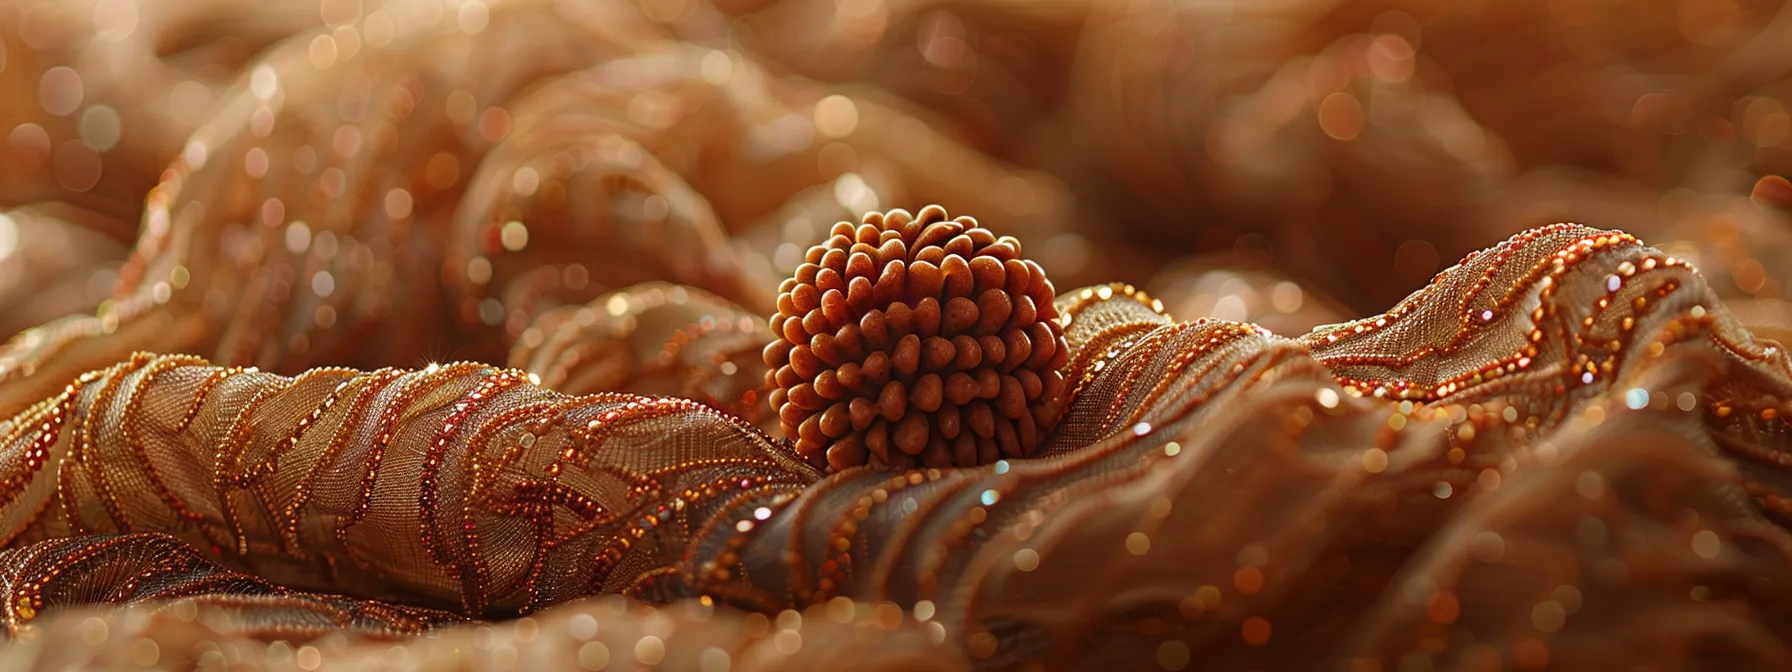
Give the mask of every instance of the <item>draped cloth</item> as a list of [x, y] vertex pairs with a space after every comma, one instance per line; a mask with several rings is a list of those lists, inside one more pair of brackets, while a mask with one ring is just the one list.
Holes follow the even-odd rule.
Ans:
[[[890, 669], [1161, 668], [1474, 667], [1605, 669], [1639, 664], [1772, 669], [1792, 663], [1792, 488], [1785, 471], [1792, 359], [1738, 325], [1695, 269], [1620, 232], [1561, 225], [1526, 232], [1467, 258], [1385, 313], [1288, 338], [1244, 322], [1173, 320], [1151, 297], [1122, 284], [1067, 291], [1057, 301], [1071, 355], [1068, 409], [1036, 458], [951, 470], [816, 472], [750, 422], [695, 400], [609, 392], [572, 396], [537, 384], [527, 372], [465, 362], [367, 372], [323, 367], [292, 377], [146, 353], [90, 373], [0, 425], [0, 612], [13, 642], [0, 651], [8, 665], [184, 666], [246, 661], [273, 666], [552, 667], [659, 664], [671, 669], [770, 669], [849, 664]], [[706, 381], [755, 375], [726, 356], [679, 360]], [[622, 300], [616, 319], [666, 304]], [[706, 297], [696, 323], [734, 310]], [[594, 326], [582, 338], [618, 338]]]
[[[1787, 166], [1783, 43], [1792, 10], [1751, 2], [1718, 11], [1529, 3], [1280, 2], [932, 2], [549, 0], [329, 2], [5, 0], [0, 15], [0, 333], [0, 429], [0, 669], [1141, 669], [1792, 669], [1792, 364], [1780, 343], [1792, 330], [1780, 293], [1792, 255], [1784, 217], [1733, 199], [1660, 194]], [[1142, 272], [1191, 247], [1280, 254], [1271, 312], [1202, 293], [1170, 307], [1124, 283], [1061, 292], [1055, 305], [1068, 347], [1062, 417], [1034, 457], [954, 469], [817, 471], [776, 435], [762, 357], [775, 288], [830, 221], [932, 202], [1021, 239], [1062, 287]], [[1624, 233], [1563, 224], [1527, 231], [1465, 258], [1384, 313], [1299, 334], [1178, 311], [1288, 319], [1377, 309], [1436, 270], [1433, 260], [1564, 215], [1619, 225], [1667, 245], [1659, 251]], [[1561, 161], [1645, 181], [1636, 187], [1529, 169]]]

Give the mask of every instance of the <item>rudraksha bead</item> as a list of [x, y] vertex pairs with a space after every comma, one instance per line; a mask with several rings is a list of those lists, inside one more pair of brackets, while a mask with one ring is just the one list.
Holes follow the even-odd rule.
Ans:
[[1057, 419], [1054, 399], [1065, 392], [1061, 370], [1070, 355], [1053, 304], [1055, 289], [1038, 263], [1023, 258], [1018, 240], [994, 234], [970, 217], [950, 218], [942, 207], [933, 204], [913, 215], [901, 209], [867, 214], [859, 225], [837, 222], [826, 242], [811, 248], [795, 276], [783, 282], [771, 326], [778, 338], [765, 349], [772, 405], [800, 455], [813, 464], [839, 470], [866, 464], [898, 468], [913, 466], [973, 466], [1031, 454]]

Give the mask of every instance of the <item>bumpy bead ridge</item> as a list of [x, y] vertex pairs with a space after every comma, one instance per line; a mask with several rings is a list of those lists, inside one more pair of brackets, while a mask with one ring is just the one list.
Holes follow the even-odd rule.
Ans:
[[835, 471], [866, 464], [888, 468], [971, 466], [1032, 454], [1059, 417], [1069, 353], [1053, 302], [1056, 291], [1039, 264], [1023, 258], [1018, 240], [994, 234], [969, 217], [950, 218], [942, 206], [930, 205], [913, 215], [901, 209], [865, 214], [860, 224], [837, 222], [825, 242], [808, 250], [804, 263], [779, 287], [778, 312], [769, 322], [777, 338], [764, 351], [771, 403], [786, 434], [806, 461]]

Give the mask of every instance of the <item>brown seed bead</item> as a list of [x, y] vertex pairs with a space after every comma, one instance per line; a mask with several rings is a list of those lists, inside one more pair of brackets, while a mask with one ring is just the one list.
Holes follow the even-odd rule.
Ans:
[[846, 435], [852, 429], [846, 402], [838, 402], [825, 411], [821, 417], [820, 425], [823, 432], [830, 437], [838, 438]]
[[[947, 257], [943, 263], [941, 269], [945, 278], [942, 289], [946, 297], [964, 297], [969, 295], [974, 287], [974, 277], [967, 262], [960, 256], [954, 254]], [[957, 240], [969, 240], [964, 237]], [[969, 246], [968, 241], [965, 247]]]
[[920, 414], [912, 414], [896, 425], [895, 432], [895, 443], [902, 452], [912, 455], [919, 454], [925, 448], [929, 433], [927, 418]]
[[958, 369], [973, 369], [981, 362], [982, 350], [977, 340], [967, 335], [960, 335], [951, 339], [955, 357], [953, 363]]
[[993, 288], [1002, 288], [1005, 283], [1005, 274], [1002, 262], [992, 257], [980, 256], [970, 262], [969, 267], [975, 280], [979, 293], [985, 292]]
[[958, 406], [946, 406], [939, 409], [934, 416], [935, 427], [941, 435], [948, 439], [955, 438], [960, 432], [962, 416]]
[[956, 350], [951, 341], [937, 336], [926, 339], [923, 343], [923, 362], [927, 370], [941, 370], [954, 362], [956, 358]]
[[892, 361], [899, 375], [905, 377], [912, 376], [917, 370], [921, 362], [920, 338], [914, 334], [908, 334], [899, 341], [892, 355]]
[[785, 366], [780, 368], [773, 378], [774, 385], [780, 388], [776, 391], [782, 391], [803, 381], [803, 379], [793, 366]]
[[1013, 314], [1013, 302], [1002, 288], [994, 288], [985, 291], [980, 295], [974, 308], [978, 315], [975, 325], [975, 333], [980, 336], [994, 333], [1005, 324]]
[[900, 420], [904, 417], [907, 406], [907, 390], [901, 381], [892, 381], [883, 387], [876, 404], [880, 415], [886, 420], [892, 422]]
[[865, 433], [865, 444], [869, 452], [877, 459], [886, 463], [890, 461], [889, 444], [889, 427], [887, 421], [879, 419], [875, 421]]
[[871, 281], [864, 277], [853, 277], [848, 284], [847, 301], [853, 311], [862, 311], [875, 304], [875, 288]]
[[863, 438], [858, 435], [850, 435], [833, 442], [827, 450], [827, 459], [830, 464], [856, 465], [865, 463], [869, 455]]
[[838, 379], [834, 371], [830, 370], [821, 372], [816, 378], [813, 386], [816, 392], [824, 398], [837, 400], [847, 398], [848, 392]]
[[980, 312], [978, 304], [965, 297], [954, 297], [948, 301], [945, 308], [943, 330], [948, 335], [956, 335], [977, 324], [980, 319]]
[[849, 403], [849, 415], [852, 427], [858, 431], [862, 431], [870, 427], [878, 412], [877, 406], [872, 402], [864, 398], [854, 398]]
[[842, 222], [832, 227], [825, 242], [809, 250], [794, 275], [779, 286], [778, 313], [770, 322], [779, 339], [762, 352], [774, 390], [768, 397], [804, 460], [836, 471], [866, 464], [887, 468], [969, 466], [1033, 454], [1059, 413], [1055, 398], [1069, 388], [1060, 372], [1069, 353], [1053, 306], [1054, 288], [1037, 264], [1021, 256], [1021, 244], [1013, 238], [997, 236], [969, 217], [951, 218], [942, 207], [929, 206], [913, 214], [903, 210], [867, 214], [859, 223]]
[[[915, 383], [914, 388], [909, 398], [909, 403], [914, 407], [925, 412], [932, 412], [940, 408], [944, 396], [942, 379], [938, 374], [930, 373], [923, 376]], [[962, 375], [955, 372], [953, 375]]]
[[952, 451], [954, 462], [958, 464], [969, 465], [977, 465], [977, 449], [975, 440], [969, 434], [962, 434], [951, 440]]
[[821, 309], [822, 313], [835, 330], [845, 324], [850, 317], [850, 312], [845, 294], [838, 290], [828, 290], [822, 297]]
[[[860, 331], [868, 347], [875, 349], [882, 349], [887, 345], [889, 332], [886, 323], [884, 311], [873, 309], [861, 317], [859, 325]], [[767, 358], [772, 357], [773, 349], [779, 347], [776, 342], [767, 347]]]
[[947, 442], [943, 439], [936, 437], [927, 444], [924, 452], [920, 456], [922, 464], [930, 468], [944, 468], [954, 466]]
[[1003, 362], [1006, 356], [1005, 342], [998, 336], [992, 334], [978, 337], [977, 342], [980, 347], [983, 360], [994, 363]]
[[892, 361], [887, 353], [880, 351], [876, 351], [867, 356], [861, 368], [865, 381], [862, 389], [881, 389], [882, 385], [890, 380], [891, 376]]

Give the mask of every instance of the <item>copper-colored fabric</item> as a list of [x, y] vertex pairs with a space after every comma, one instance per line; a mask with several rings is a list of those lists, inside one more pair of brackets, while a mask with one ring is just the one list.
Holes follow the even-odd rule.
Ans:
[[510, 365], [535, 375], [545, 387], [570, 394], [625, 390], [641, 394], [668, 395], [700, 402], [769, 429], [776, 427], [776, 416], [767, 400], [766, 367], [760, 353], [773, 336], [764, 318], [699, 289], [666, 283], [643, 283], [596, 298], [587, 305], [554, 309], [532, 323], [509, 354]]
[[[91, 375], [10, 423], [8, 534], [27, 554], [75, 535], [162, 530], [209, 552], [214, 562], [287, 586], [487, 616], [548, 608], [541, 618], [563, 618], [584, 608], [551, 606], [584, 595], [618, 592], [651, 602], [698, 597], [768, 616], [847, 597], [874, 615], [891, 603], [893, 628], [939, 628], [935, 641], [980, 664], [1144, 664], [1185, 655], [1226, 665], [1325, 665], [1365, 658], [1390, 666], [1417, 655], [1447, 667], [1490, 655], [1567, 665], [1632, 660], [1785, 662], [1788, 552], [1780, 402], [1792, 392], [1786, 352], [1741, 330], [1692, 269], [1619, 233], [1563, 225], [1529, 232], [1472, 257], [1390, 312], [1288, 340], [1246, 323], [1170, 320], [1119, 285], [1069, 292], [1060, 299], [1076, 396], [1040, 459], [899, 474], [859, 468], [818, 480], [789, 450], [740, 422], [693, 403], [612, 394], [570, 398], [534, 387], [524, 374], [465, 364], [367, 374], [325, 369], [294, 378], [208, 367], [189, 359], [143, 356]], [[252, 620], [339, 609], [341, 623], [379, 603], [291, 597], [304, 604], [230, 602], [233, 618]], [[72, 592], [14, 590], [5, 601], [15, 630]], [[267, 593], [267, 583], [244, 579], [194, 593]], [[41, 563], [16, 570], [15, 586], [41, 585]], [[453, 640], [419, 640], [406, 646], [419, 656]], [[364, 626], [378, 636], [394, 626], [377, 619]]]
[[[246, 637], [273, 639], [315, 639], [343, 629], [373, 640], [418, 634], [430, 628], [464, 622], [464, 618], [450, 612], [292, 591], [251, 575], [224, 570], [192, 546], [162, 533], [73, 536], [37, 543], [0, 553], [5, 570], [0, 573], [0, 584], [11, 599], [4, 606], [13, 624], [36, 619], [40, 609], [98, 603], [161, 605], [178, 602], [189, 613], [200, 606], [231, 619], [229, 628]], [[22, 632], [14, 626], [9, 633], [17, 636]]]
[[445, 670], [526, 669], [576, 670], [649, 668], [707, 670], [861, 669], [893, 672], [960, 671], [972, 669], [968, 660], [942, 643], [938, 629], [892, 619], [892, 609], [842, 602], [772, 617], [715, 609], [692, 601], [658, 609], [613, 598], [576, 602], [536, 616], [487, 625], [449, 629], [404, 641], [377, 636], [298, 638], [311, 629], [291, 628], [280, 634], [252, 628], [254, 616], [293, 614], [295, 610], [240, 610], [237, 605], [254, 599], [202, 597], [175, 600], [157, 608], [137, 606], [105, 610], [72, 610], [0, 649], [0, 664], [10, 669], [79, 669], [106, 670], [248, 668], [284, 670], [336, 669]]
[[[1792, 666], [1791, 361], [1792, 222], [1771, 173], [1792, 171], [1782, 2], [1695, 0], [1670, 3], [1315, 1], [550, 0], [228, 2], [0, 0], [0, 303], [0, 406], [0, 668], [827, 669], [1783, 669]], [[932, 202], [1021, 241], [1056, 288], [1064, 389], [1049, 400], [1056, 421], [1033, 454], [965, 468], [817, 470], [777, 425], [763, 358], [779, 288], [839, 220]], [[86, 242], [62, 250], [43, 231]]]
[[[810, 141], [817, 131], [797, 129], [826, 93], [812, 85], [769, 78], [745, 61], [723, 66], [738, 73], [725, 88], [702, 79], [705, 52], [674, 45], [637, 8], [611, 1], [579, 9], [551, 0], [516, 0], [492, 5], [476, 35], [414, 1], [382, 8], [382, 38], [319, 60], [311, 46], [334, 29], [294, 34], [248, 66], [178, 153], [144, 201], [141, 237], [121, 274], [114, 301], [96, 315], [66, 317], [0, 349], [0, 413], [14, 413], [78, 375], [137, 350], [201, 353], [216, 362], [294, 374], [324, 363], [369, 367], [459, 356], [497, 361], [537, 313], [652, 279], [694, 285], [759, 311], [770, 310], [777, 275], [771, 258], [783, 237], [752, 246], [732, 245], [723, 232], [771, 215], [779, 205], [818, 188], [837, 201], [818, 227], [887, 198], [923, 198], [1007, 218], [1044, 234], [1063, 226], [1062, 199], [1043, 178], [1011, 169], [965, 149], [873, 94], [851, 103], [857, 123], [839, 127], [838, 162], [822, 161], [830, 144]], [[771, 190], [728, 178], [743, 172], [781, 176]], [[538, 273], [551, 265], [561, 271], [544, 289]], [[504, 301], [546, 290], [551, 301]]]
[[193, 358], [143, 356], [90, 375], [13, 420], [7, 435], [12, 479], [4, 492], [6, 537], [14, 544], [84, 534], [165, 531], [218, 556], [223, 564], [292, 587], [382, 598], [397, 595], [474, 615], [524, 612], [585, 594], [619, 592], [640, 598], [677, 594], [667, 570], [684, 554], [683, 536], [708, 522], [714, 509], [746, 493], [800, 487], [815, 476], [744, 422], [690, 401], [607, 393], [572, 398], [537, 387], [522, 372], [456, 363], [417, 371], [316, 369], [293, 379], [252, 371], [208, 367]]
[[212, 104], [240, 69], [268, 46], [292, 34], [319, 25], [323, 17], [314, 1], [280, 0], [250, 5], [229, 0], [118, 3], [101, 0], [13, 0], [0, 5], [0, 64], [0, 140], [0, 203], [11, 205], [44, 201], [63, 201], [108, 215], [136, 219], [144, 197], [172, 157], [182, 152], [186, 136], [208, 120]]
[[0, 277], [0, 333], [6, 338], [40, 324], [69, 314], [93, 311], [110, 295], [112, 285], [129, 250], [126, 242], [112, 237], [107, 229], [124, 228], [125, 222], [101, 215], [51, 204], [0, 211]]

